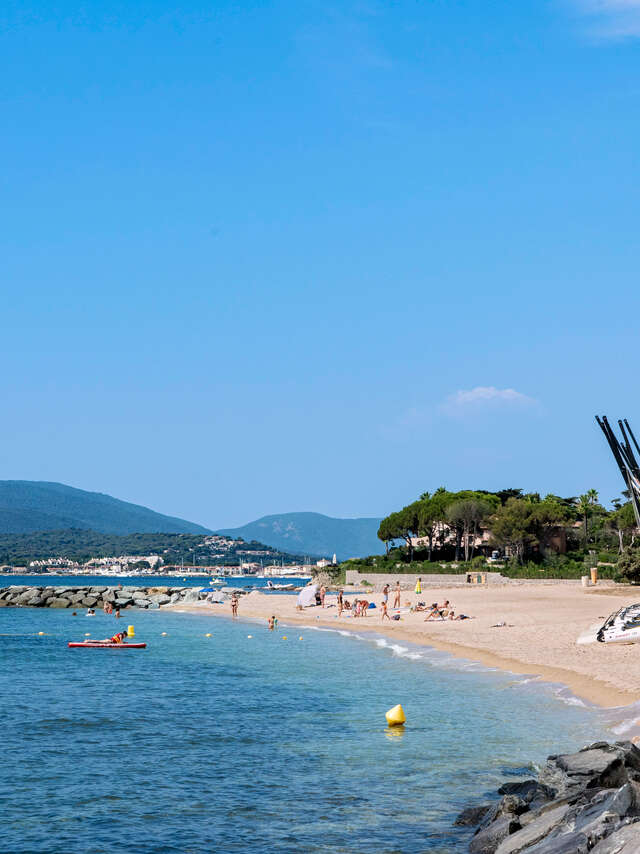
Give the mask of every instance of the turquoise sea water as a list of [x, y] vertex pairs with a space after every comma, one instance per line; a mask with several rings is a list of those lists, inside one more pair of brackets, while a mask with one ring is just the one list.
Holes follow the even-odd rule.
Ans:
[[[263, 625], [161, 611], [126, 611], [125, 619], [73, 617], [67, 609], [0, 609], [0, 730], [3, 736], [4, 768], [0, 783], [3, 823], [0, 851], [15, 854], [100, 854], [108, 852], [204, 854], [210, 852], [465, 852], [470, 832], [452, 827], [453, 818], [467, 804], [480, 801], [506, 778], [526, 773], [528, 764], [610, 734], [601, 714], [562, 695], [557, 689], [453, 659], [433, 651], [392, 644], [381, 638], [288, 626], [270, 634]], [[70, 650], [66, 641], [110, 636], [118, 625], [135, 625], [136, 639], [148, 642], [146, 651]], [[384, 712], [401, 701], [409, 721], [403, 732], [386, 729]]]

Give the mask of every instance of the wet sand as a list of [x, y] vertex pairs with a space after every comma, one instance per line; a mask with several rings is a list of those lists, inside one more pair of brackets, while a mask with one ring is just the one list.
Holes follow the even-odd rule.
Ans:
[[[418, 601], [439, 602], [450, 599], [456, 612], [470, 615], [475, 619], [460, 621], [424, 621], [425, 613], [402, 613], [400, 621], [381, 620], [379, 608], [372, 609], [365, 618], [338, 617], [334, 596], [327, 596], [325, 608], [313, 607], [297, 612], [295, 595], [269, 594], [254, 591], [240, 599], [238, 617], [266, 621], [272, 613], [283, 623], [376, 632], [395, 639], [428, 646], [514, 673], [535, 675], [546, 681], [563, 683], [577, 696], [608, 709], [640, 701], [640, 644], [625, 645], [594, 643], [579, 646], [576, 639], [622, 606], [640, 601], [640, 591], [621, 587], [585, 588], [573, 583], [537, 584], [519, 583], [484, 587], [451, 587], [431, 588], [419, 595], [403, 591], [400, 599], [403, 608]], [[171, 610], [230, 617], [230, 604], [214, 605], [202, 603], [171, 606]], [[380, 593], [358, 594], [379, 605], [382, 598]], [[354, 593], [346, 593], [345, 598], [353, 601]], [[494, 627], [503, 621], [507, 626]]]

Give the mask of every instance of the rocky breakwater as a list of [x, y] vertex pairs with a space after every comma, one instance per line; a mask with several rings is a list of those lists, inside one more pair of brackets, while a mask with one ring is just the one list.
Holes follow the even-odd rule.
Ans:
[[640, 751], [630, 742], [598, 742], [572, 754], [550, 756], [536, 779], [507, 783], [497, 791], [503, 798], [496, 804], [470, 807], [458, 816], [456, 824], [478, 827], [468, 849], [473, 854], [613, 854], [640, 854]]
[[164, 586], [146, 587], [137, 587], [77, 586], [73, 587], [49, 586], [11, 586], [6, 588], [0, 588], [0, 607], [5, 607], [102, 608], [106, 602], [121, 609], [133, 607], [147, 609], [158, 608], [165, 605], [180, 603], [193, 603], [205, 598], [207, 594], [194, 587], [168, 587]]

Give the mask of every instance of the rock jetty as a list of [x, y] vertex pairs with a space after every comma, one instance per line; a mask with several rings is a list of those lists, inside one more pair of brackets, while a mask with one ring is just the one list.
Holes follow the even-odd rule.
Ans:
[[549, 756], [537, 779], [506, 783], [497, 791], [502, 797], [498, 803], [471, 807], [463, 811], [456, 820], [456, 825], [477, 826], [469, 847], [469, 854], [588, 854], [638, 854], [640, 850], [640, 751], [630, 742], [597, 742], [575, 753]]
[[205, 598], [208, 594], [195, 587], [169, 587], [165, 586], [141, 587], [74, 586], [16, 586], [0, 588], [0, 606], [68, 608], [102, 608], [106, 601], [122, 609], [133, 607], [147, 609], [183, 602], [192, 603]]

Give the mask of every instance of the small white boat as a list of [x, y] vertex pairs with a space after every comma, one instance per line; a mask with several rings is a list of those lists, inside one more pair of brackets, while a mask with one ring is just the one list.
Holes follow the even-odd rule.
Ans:
[[225, 582], [218, 578], [214, 578], [216, 579], [212, 579], [210, 582], [211, 585], [223, 585], [226, 583]]
[[640, 604], [633, 604], [635, 605], [627, 606], [612, 614], [604, 623], [597, 633], [597, 641], [605, 643], [635, 643], [640, 642]]

